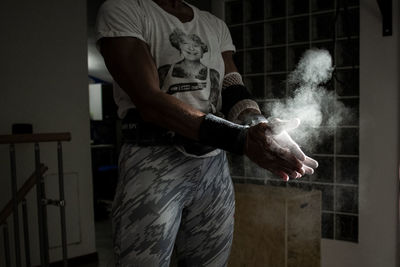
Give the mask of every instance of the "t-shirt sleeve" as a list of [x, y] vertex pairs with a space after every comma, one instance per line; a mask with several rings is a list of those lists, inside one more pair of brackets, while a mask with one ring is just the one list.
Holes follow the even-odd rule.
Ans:
[[95, 32], [96, 30], [96, 42], [104, 37], [135, 37], [141, 40], [146, 42], [145, 37], [143, 21], [143, 12], [137, 1], [133, 0], [128, 2], [129, 1], [121, 1], [109, 0], [104, 3], [100, 8], [97, 16], [96, 25]]
[[233, 43], [230, 32], [226, 24], [223, 20], [219, 19], [218, 18], [219, 28], [220, 48], [221, 52], [230, 51], [236, 51], [236, 49]]

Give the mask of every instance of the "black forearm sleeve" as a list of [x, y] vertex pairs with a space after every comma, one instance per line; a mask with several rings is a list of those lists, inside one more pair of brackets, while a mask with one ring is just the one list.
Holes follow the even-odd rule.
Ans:
[[244, 154], [244, 149], [245, 145], [248, 126], [244, 126], [230, 122], [224, 119], [218, 117], [211, 114], [207, 114], [204, 118], [200, 126], [199, 133], [199, 141], [204, 144], [223, 149], [227, 151], [242, 155]]
[[246, 87], [242, 85], [231, 85], [224, 89], [223, 89], [221, 94], [222, 96], [222, 105], [221, 112], [227, 117], [230, 110], [235, 104], [244, 99], [252, 99], [252, 97], [250, 93]]

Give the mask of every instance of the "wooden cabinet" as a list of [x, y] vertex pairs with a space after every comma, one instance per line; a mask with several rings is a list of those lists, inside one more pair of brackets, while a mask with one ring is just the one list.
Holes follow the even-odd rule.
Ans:
[[234, 239], [228, 267], [319, 267], [320, 263], [321, 217], [321, 191], [303, 191], [298, 189], [246, 184], [235, 184], [236, 203]]

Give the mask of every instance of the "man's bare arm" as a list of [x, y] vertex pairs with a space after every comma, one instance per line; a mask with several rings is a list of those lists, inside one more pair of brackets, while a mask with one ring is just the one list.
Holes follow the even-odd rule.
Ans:
[[145, 121], [150, 122], [178, 133], [192, 139], [198, 140], [198, 130], [203, 119], [204, 113], [188, 105], [174, 97], [165, 93], [160, 90], [158, 74], [156, 66], [146, 43], [136, 38], [128, 37], [119, 37], [117, 38], [102, 38], [100, 41], [100, 50], [109, 71], [115, 80], [123, 90], [127, 93]]
[[[199, 140], [199, 130], [204, 120], [204, 113], [186, 104], [174, 97], [162, 92], [159, 87], [159, 80], [156, 66], [150, 53], [148, 46], [142, 41], [136, 38], [126, 37], [118, 38], [104, 38], [100, 40], [101, 53], [103, 56], [107, 67], [114, 79], [129, 96], [139, 111], [145, 121], [151, 122], [163, 127], [169, 129], [189, 138]], [[289, 176], [295, 177], [296, 171], [301, 172], [302, 164], [292, 155], [289, 152], [281, 150], [277, 151], [272, 151], [269, 144], [262, 133], [264, 130], [257, 129], [267, 127], [266, 125], [251, 127], [244, 146], [244, 150], [247, 156], [264, 168], [268, 169], [285, 179]], [[211, 122], [207, 122], [208, 127], [216, 123]], [[219, 141], [224, 142], [219, 139], [212, 142]], [[260, 132], [260, 133], [253, 135], [253, 133]], [[212, 129], [214, 132], [218, 129]], [[209, 136], [208, 139], [214, 138]]]

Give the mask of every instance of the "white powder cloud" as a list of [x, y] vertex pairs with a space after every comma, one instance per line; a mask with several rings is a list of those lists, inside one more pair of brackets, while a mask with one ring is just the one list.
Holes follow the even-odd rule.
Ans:
[[351, 117], [351, 111], [341, 102], [337, 100], [336, 92], [327, 90], [324, 86], [332, 77], [333, 68], [331, 56], [327, 50], [317, 49], [310, 49], [305, 52], [299, 62], [295, 70], [289, 75], [288, 80], [289, 85], [294, 91], [293, 96], [269, 106], [267, 111], [271, 117], [286, 119], [299, 118], [301, 122], [301, 126], [289, 134], [302, 146], [306, 146], [310, 149], [312, 149], [327, 137], [333, 134], [334, 127], [341, 123], [347, 118]]

